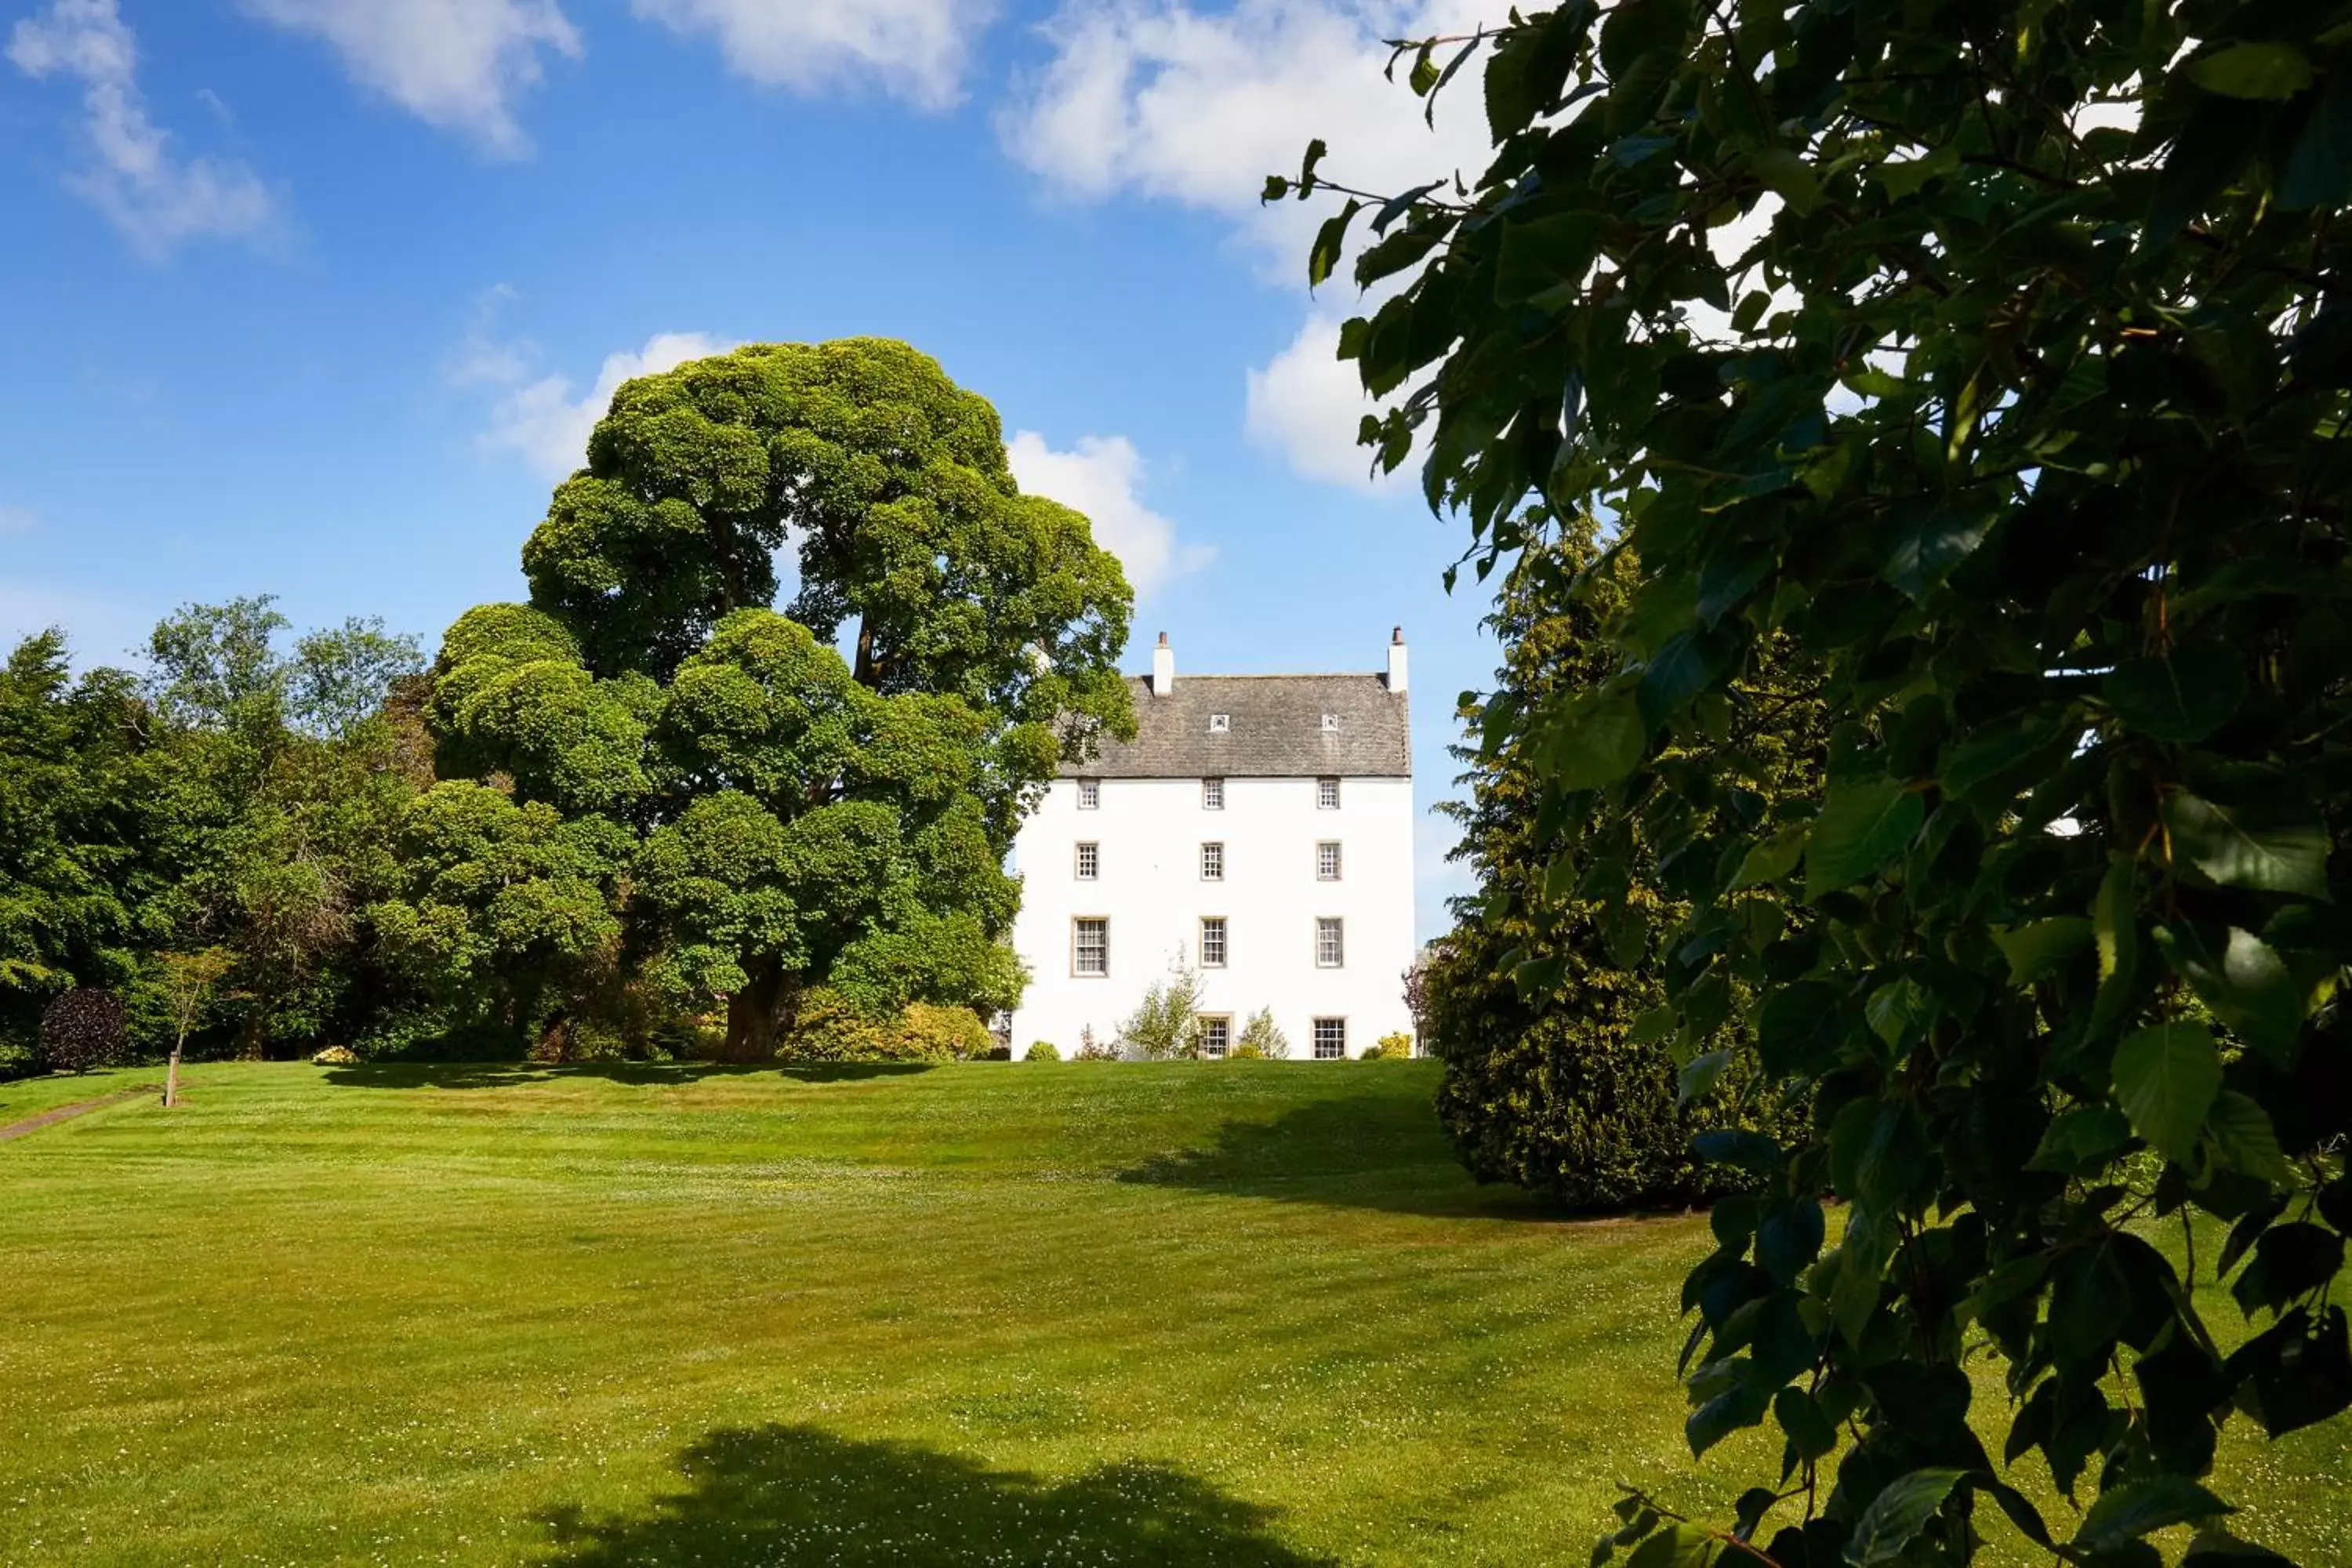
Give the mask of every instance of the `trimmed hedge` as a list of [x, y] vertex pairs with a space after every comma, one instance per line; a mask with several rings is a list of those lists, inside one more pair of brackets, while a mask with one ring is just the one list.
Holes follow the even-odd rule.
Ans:
[[970, 1008], [910, 1003], [896, 1019], [873, 1020], [853, 1007], [837, 992], [818, 987], [801, 998], [796, 1025], [779, 1046], [778, 1058], [792, 1061], [945, 1061], [982, 1059], [997, 1044], [984, 1024]]

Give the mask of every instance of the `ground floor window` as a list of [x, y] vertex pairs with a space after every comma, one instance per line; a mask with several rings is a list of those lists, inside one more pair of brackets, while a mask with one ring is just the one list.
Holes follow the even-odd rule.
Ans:
[[1228, 1053], [1231, 1042], [1231, 1020], [1229, 1016], [1202, 1016], [1200, 1021], [1202, 1055], [1213, 1058], [1223, 1058]]
[[1337, 1059], [1345, 1058], [1347, 1053], [1347, 1025], [1344, 1017], [1318, 1017], [1313, 1020], [1312, 1032], [1313, 1056], [1315, 1059]]
[[1081, 917], [1073, 921], [1073, 973], [1083, 976], [1102, 976], [1108, 974], [1108, 919]]

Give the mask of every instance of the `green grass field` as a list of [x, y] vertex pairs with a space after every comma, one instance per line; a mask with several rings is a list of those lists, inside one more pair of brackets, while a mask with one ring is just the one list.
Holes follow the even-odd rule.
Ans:
[[[1458, 1173], [1429, 1114], [1433, 1064], [1000, 1065], [793, 1079], [771, 1070], [194, 1067], [180, 1111], [138, 1100], [0, 1146], [0, 1563], [300, 1563], [1581, 1564], [1620, 1476], [1717, 1510], [1778, 1451], [1752, 1434], [1697, 1470], [1683, 1452], [1674, 1366], [1679, 1276], [1708, 1245], [1703, 1219], [1562, 1223]], [[2315, 1564], [2352, 1559], [2352, 1479], [2343, 1422], [2263, 1448], [2234, 1433], [2224, 1485], [2251, 1504], [2247, 1528]], [[159, 1074], [0, 1085], [0, 1124]]]

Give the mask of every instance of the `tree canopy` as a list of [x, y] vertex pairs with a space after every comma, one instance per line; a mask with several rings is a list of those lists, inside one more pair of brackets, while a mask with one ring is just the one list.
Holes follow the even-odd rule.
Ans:
[[[1405, 45], [1413, 92], [1480, 83], [1495, 158], [1477, 177], [1381, 196], [1330, 185], [1318, 147], [1267, 195], [1343, 194], [1308, 262], [1320, 282], [1359, 217], [1373, 229], [1354, 276], [1383, 297], [1340, 341], [1386, 411], [1365, 433], [1390, 468], [1421, 453], [1431, 502], [1468, 517], [1481, 569], [1584, 515], [1608, 521], [1641, 571], [1610, 627], [1614, 669], [1490, 726], [1544, 759], [1538, 810], [1565, 826], [1563, 890], [1633, 919], [1619, 868], [1638, 836], [1691, 869], [1686, 910], [1664, 931], [1685, 1049], [1735, 986], [1753, 994], [1754, 1066], [1810, 1109], [1801, 1137], [1717, 1134], [1700, 1147], [1769, 1184], [1717, 1209], [1717, 1251], [1690, 1275], [1692, 1449], [1770, 1420], [1785, 1461], [1716, 1526], [1632, 1497], [1595, 1561], [1949, 1563], [1973, 1556], [1992, 1512], [2061, 1559], [2088, 1564], [2159, 1563], [2148, 1536], [2189, 1526], [2189, 1561], [2243, 1560], [2208, 1481], [2222, 1422], [2290, 1433], [2352, 1403], [2346, 1311], [2330, 1296], [2351, 1222], [2352, 1042], [2336, 985], [2352, 952], [2347, 579], [2352, 315], [2339, 293], [2352, 233], [2352, 6], [2336, 3], [1750, 0], [1579, 0], [1468, 37]], [[1756, 814], [1712, 758], [1723, 712], [1776, 638], [1821, 669], [1830, 741], [1824, 783]], [[1979, 1438], [1965, 1355], [1983, 1342], [2001, 1358], [2012, 1403], [2000, 1466]], [[2029, 1454], [2088, 1506], [2073, 1524], [2047, 1520], [2001, 1474]], [[2217, 1334], [2193, 1291], [2231, 1276], [2249, 1337]]]
[[[855, 340], [819, 345], [756, 345], [626, 384], [591, 439], [588, 466], [563, 483], [522, 552], [531, 602], [469, 611], [444, 639], [430, 710], [446, 776], [499, 780], [521, 805], [607, 823], [635, 844], [605, 874], [629, 879], [624, 916], [632, 952], [670, 995], [727, 999], [730, 1054], [769, 1057], [804, 991], [821, 984], [878, 1013], [931, 1001], [996, 1010], [1018, 997], [1019, 973], [1006, 942], [1018, 889], [1001, 868], [1025, 805], [1062, 761], [1133, 723], [1114, 661], [1126, 638], [1131, 596], [1118, 566], [1075, 511], [1017, 489], [993, 409], [903, 343]], [[780, 613], [778, 552], [797, 556], [797, 595]]]

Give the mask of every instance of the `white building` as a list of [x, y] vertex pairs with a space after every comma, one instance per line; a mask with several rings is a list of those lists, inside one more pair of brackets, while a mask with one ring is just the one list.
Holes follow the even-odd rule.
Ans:
[[1257, 1010], [1269, 1007], [1295, 1058], [1357, 1057], [1385, 1035], [1412, 1031], [1402, 979], [1413, 956], [1413, 822], [1406, 647], [1399, 632], [1380, 674], [1176, 677], [1173, 654], [1161, 634], [1150, 679], [1129, 678], [1139, 731], [1133, 742], [1105, 742], [1097, 761], [1065, 770], [1019, 833], [1014, 860], [1025, 884], [1013, 941], [1032, 976], [1012, 1026], [1015, 1057], [1041, 1039], [1073, 1057], [1086, 1030], [1109, 1046], [1148, 988], [1182, 963], [1202, 974], [1204, 1045], [1221, 1055]]

